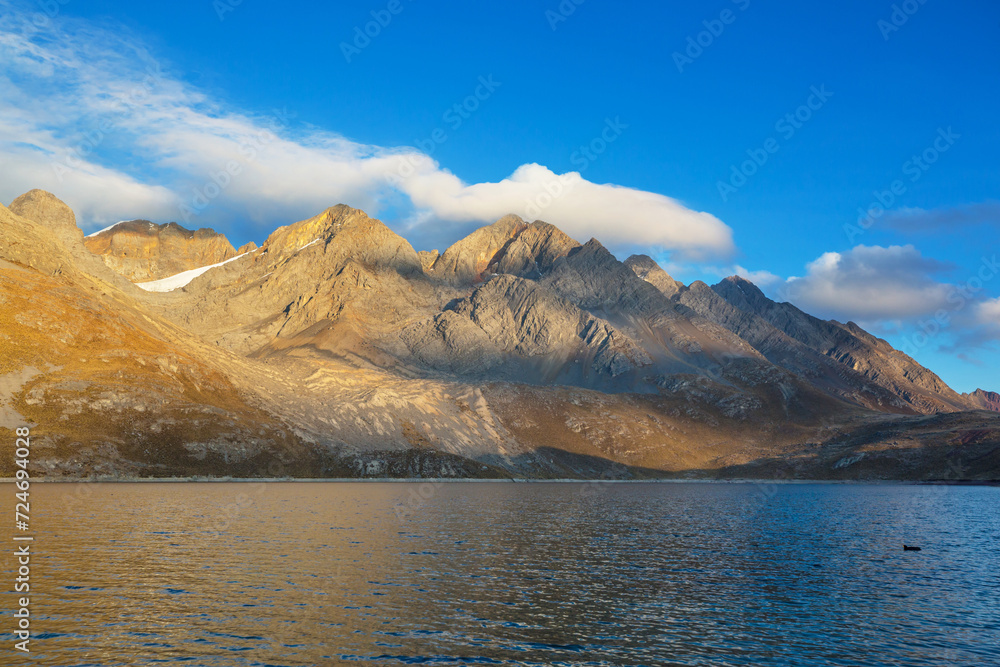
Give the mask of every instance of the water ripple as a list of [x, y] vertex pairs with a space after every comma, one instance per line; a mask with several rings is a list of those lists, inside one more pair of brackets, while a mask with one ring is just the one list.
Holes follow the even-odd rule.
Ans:
[[[93, 484], [86, 503], [63, 502], [77, 489], [73, 485], [40, 484], [33, 506], [37, 536], [32, 575], [33, 655], [41, 665], [141, 665], [181, 662], [209, 666], [283, 666], [345, 664], [624, 665], [1000, 665], [1000, 489], [890, 485], [790, 485], [716, 484], [615, 485], [611, 484], [444, 484], [401, 520], [394, 509], [411, 501], [413, 486], [405, 484]], [[902, 543], [922, 545], [921, 552], [903, 552]]]

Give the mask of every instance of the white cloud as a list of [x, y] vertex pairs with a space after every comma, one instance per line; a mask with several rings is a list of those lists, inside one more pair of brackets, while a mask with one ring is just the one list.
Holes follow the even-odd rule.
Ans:
[[693, 211], [667, 196], [615, 185], [591, 183], [576, 173], [557, 175], [542, 165], [526, 164], [501, 181], [468, 184], [416, 148], [371, 146], [294, 121], [294, 111], [260, 115], [221, 108], [199, 91], [181, 82], [127, 33], [60, 16], [40, 27], [24, 17], [32, 13], [11, 8], [23, 3], [0, 2], [0, 86], [0, 195], [8, 199], [36, 186], [52, 191], [72, 206], [88, 230], [127, 218], [146, 217], [160, 221], [177, 220], [193, 226], [251, 220], [263, 230], [311, 215], [341, 201], [377, 215], [391, 204], [404, 203], [403, 220], [417, 235], [435, 225], [490, 222], [509, 212], [551, 222], [583, 242], [593, 236], [610, 245], [636, 244], [663, 248], [678, 256], [693, 259], [728, 256], [734, 249], [731, 229], [711, 214]]
[[867, 321], [907, 320], [949, 308], [948, 297], [954, 290], [953, 286], [936, 280], [931, 276], [949, 269], [949, 265], [924, 257], [913, 245], [884, 247], [860, 245], [845, 253], [828, 252], [808, 264], [806, 277], [790, 278], [779, 290], [781, 296], [807, 312], [836, 319]]
[[466, 184], [445, 169], [423, 167], [418, 173], [402, 180], [400, 186], [418, 207], [432, 211], [444, 220], [494, 220], [512, 211], [529, 220], [541, 219], [554, 224], [583, 243], [594, 236], [607, 245], [637, 244], [644, 246], [660, 246], [680, 251], [684, 256], [727, 255], [733, 251], [732, 231], [714, 216], [688, 209], [675, 200], [658, 194], [610, 184], [598, 184], [585, 180], [576, 172], [559, 175], [539, 164], [526, 164], [518, 168], [511, 176], [497, 183]]
[[730, 275], [734, 274], [752, 282], [760, 288], [765, 288], [780, 284], [783, 280], [780, 276], [765, 270], [760, 270], [752, 271], [739, 265], [735, 265]]
[[987, 326], [991, 327], [1000, 334], [1000, 297], [992, 299], [988, 299], [976, 305], [976, 318], [978, 323]]

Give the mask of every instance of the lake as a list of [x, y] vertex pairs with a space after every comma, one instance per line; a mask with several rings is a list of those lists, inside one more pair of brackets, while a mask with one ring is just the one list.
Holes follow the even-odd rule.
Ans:
[[[14, 595], [2, 596], [3, 664], [86, 665], [342, 665], [1000, 665], [1000, 488], [879, 484], [573, 483], [260, 483], [38, 484], [32, 485], [32, 654], [12, 654]], [[2, 561], [5, 591], [12, 590], [14, 563], [10, 555]], [[13, 510], [13, 485], [0, 485]], [[903, 551], [903, 543], [922, 546], [921, 552]]]

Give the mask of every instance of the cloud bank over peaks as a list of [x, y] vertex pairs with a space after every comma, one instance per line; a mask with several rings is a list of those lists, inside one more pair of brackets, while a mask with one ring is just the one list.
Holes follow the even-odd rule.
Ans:
[[552, 223], [583, 243], [593, 237], [610, 246], [636, 245], [665, 248], [692, 259], [731, 255], [735, 249], [730, 228], [710, 214], [688, 209], [676, 200], [662, 195], [611, 184], [599, 184], [588, 181], [575, 171], [559, 175], [539, 164], [524, 164], [507, 178], [495, 183], [466, 184], [454, 175], [434, 165], [425, 165], [411, 176], [397, 180], [398, 187], [410, 197], [414, 205], [444, 220], [455, 221], [469, 220], [492, 221], [512, 212], [528, 220], [540, 219]]
[[7, 200], [35, 187], [52, 191], [71, 205], [88, 231], [118, 220], [140, 217], [229, 230], [248, 221], [260, 231], [303, 218], [336, 203], [345, 203], [376, 215], [389, 210], [418, 237], [452, 227], [489, 223], [508, 213], [553, 223], [583, 243], [593, 236], [610, 246], [640, 245], [660, 249], [687, 260], [728, 259], [734, 252], [732, 229], [711, 214], [692, 210], [670, 197], [623, 186], [590, 182], [575, 172], [557, 174], [543, 165], [525, 164], [498, 182], [467, 183], [416, 148], [368, 145], [304, 123], [288, 107], [261, 114], [225, 108], [187, 84], [125, 30], [113, 30], [62, 15], [32, 22], [33, 9], [21, 2], [0, 2], [0, 196]]

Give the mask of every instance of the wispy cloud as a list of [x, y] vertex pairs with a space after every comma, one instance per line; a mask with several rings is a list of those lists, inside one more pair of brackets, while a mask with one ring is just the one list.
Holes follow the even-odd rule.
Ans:
[[1000, 201], [987, 201], [960, 206], [933, 209], [905, 208], [889, 213], [885, 219], [885, 225], [901, 232], [931, 232], [945, 230], [954, 230], [972, 225], [987, 224], [1000, 227]]
[[187, 83], [121, 27], [110, 29], [61, 15], [40, 23], [31, 21], [27, 5], [15, 0], [0, 3], [0, 195], [8, 199], [37, 186], [51, 191], [70, 203], [88, 230], [125, 218], [140, 217], [226, 227], [250, 221], [261, 231], [308, 216], [340, 201], [377, 215], [391, 210], [410, 236], [430, 235], [438, 229], [490, 222], [507, 213], [533, 212], [584, 242], [593, 235], [609, 245], [638, 244], [660, 248], [676, 256], [696, 260], [728, 257], [734, 250], [731, 228], [710, 214], [691, 210], [671, 197], [612, 184], [592, 183], [578, 173], [556, 174], [542, 165], [527, 164], [497, 182], [467, 183], [427, 155], [412, 147], [386, 147], [367, 144], [296, 121], [293, 107], [258, 114], [224, 107]]

